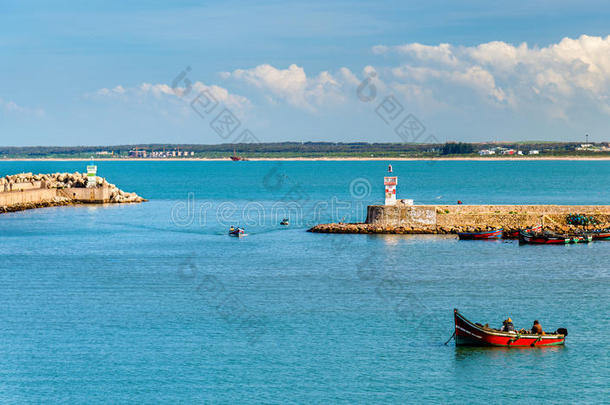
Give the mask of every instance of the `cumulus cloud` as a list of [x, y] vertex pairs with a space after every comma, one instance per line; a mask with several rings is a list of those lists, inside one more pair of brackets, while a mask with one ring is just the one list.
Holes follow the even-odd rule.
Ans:
[[565, 38], [558, 43], [543, 47], [531, 47], [526, 43], [515, 45], [499, 41], [490, 42], [471, 47], [442, 44], [432, 46], [415, 43], [392, 46], [377, 45], [371, 50], [378, 55], [395, 55], [401, 59], [400, 65], [388, 68], [390, 78], [398, 87], [425, 87], [438, 97], [454, 96], [459, 94], [482, 98], [485, 102], [501, 107], [508, 107], [518, 110], [526, 110], [532, 106], [546, 105], [548, 111], [553, 115], [566, 117], [569, 109], [576, 104], [590, 103], [606, 113], [610, 110], [608, 95], [610, 88], [610, 36], [600, 37], [583, 35], [577, 39]]
[[[357, 74], [345, 67], [311, 73], [295, 63], [283, 68], [267, 64], [220, 73], [225, 85], [251, 96], [268, 100], [273, 104], [285, 104], [313, 113], [327, 106], [345, 105], [350, 106], [359, 102], [356, 90], [366, 76], [381, 97], [394, 92], [413, 107], [424, 113], [445, 112], [451, 110], [459, 114], [467, 107], [477, 111], [487, 107], [502, 114], [507, 111], [532, 116], [538, 119], [540, 114], [567, 119], [576, 114], [574, 110], [599, 112], [610, 115], [610, 37], [583, 36], [575, 39], [565, 38], [557, 43], [542, 47], [494, 41], [471, 46], [461, 46], [444, 43], [433, 45], [410, 43], [394, 46], [379, 44], [372, 48], [375, 63], [365, 67]], [[117, 86], [98, 90], [93, 96], [143, 100], [149, 99], [178, 101], [188, 89], [174, 88], [167, 84], [143, 83], [134, 87]], [[214, 97], [236, 111], [251, 106], [250, 99], [234, 93], [223, 87], [196, 82], [190, 88], [193, 96], [204, 90], [210, 91]]]
[[341, 68], [334, 74], [324, 71], [315, 76], [308, 77], [303, 68], [293, 64], [284, 70], [267, 64], [263, 64], [250, 69], [238, 69], [232, 72], [223, 72], [220, 76], [226, 79], [232, 79], [246, 83], [265, 93], [272, 102], [284, 101], [294, 106], [309, 110], [313, 110], [322, 105], [345, 102], [346, 97], [346, 88], [356, 85], [359, 81], [353, 73], [347, 68]]
[[87, 94], [86, 98], [115, 98], [127, 101], [132, 100], [140, 102], [144, 101], [148, 97], [157, 100], [167, 100], [173, 102], [190, 93], [189, 97], [191, 98], [205, 90], [209, 91], [218, 101], [230, 108], [234, 109], [238, 112], [247, 108], [251, 105], [247, 97], [231, 93], [226, 89], [216, 85], [207, 85], [201, 82], [197, 81], [188, 88], [182, 87], [172, 87], [166, 84], [161, 84], [142, 83], [134, 87], [124, 87], [120, 85], [113, 88], [103, 88], [98, 90], [92, 94]]
[[13, 101], [7, 100], [0, 98], [0, 111], [3, 111], [7, 113], [24, 114], [39, 116], [44, 116], [46, 112], [42, 109], [38, 108], [34, 108], [24, 107], [18, 104]]

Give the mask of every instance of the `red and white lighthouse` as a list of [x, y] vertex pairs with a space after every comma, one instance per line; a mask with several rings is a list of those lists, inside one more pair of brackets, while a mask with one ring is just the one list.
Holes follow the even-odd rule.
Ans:
[[[385, 205], [395, 205], [397, 200], [396, 199], [396, 193], [397, 179], [396, 175], [391, 177], [384, 177], [385, 197]], [[390, 164], [388, 168], [388, 173], [392, 173], [392, 167]]]

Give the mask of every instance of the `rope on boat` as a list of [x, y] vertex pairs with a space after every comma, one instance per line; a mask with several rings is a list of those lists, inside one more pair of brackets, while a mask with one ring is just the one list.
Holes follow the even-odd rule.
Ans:
[[532, 347], [535, 346], [536, 343], [542, 340], [542, 335], [540, 335], [531, 345]]
[[444, 344], [445, 345], [447, 345], [455, 336], [456, 332], [454, 331], [452, 335]]

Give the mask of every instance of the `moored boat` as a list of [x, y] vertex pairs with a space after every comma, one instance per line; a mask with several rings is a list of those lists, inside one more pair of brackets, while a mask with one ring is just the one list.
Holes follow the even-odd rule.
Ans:
[[571, 243], [570, 238], [563, 235], [559, 235], [545, 232], [543, 233], [525, 232], [521, 231], [519, 235], [519, 242], [527, 244], [566, 244]]
[[538, 225], [536, 226], [524, 229], [514, 231], [510, 232], [507, 233], [506, 237], [510, 239], [515, 239], [519, 238], [520, 231], [521, 232], [532, 233], [541, 232], [542, 230], [542, 225]]
[[571, 243], [587, 243], [592, 242], [593, 238], [593, 235], [589, 234], [579, 234], [575, 235], [568, 235]]
[[280, 223], [280, 225], [287, 226], [289, 225], [289, 220], [288, 218], [284, 218]]
[[459, 240], [477, 240], [494, 239], [498, 239], [502, 237], [503, 228], [493, 230], [481, 232], [462, 232], [458, 233]]
[[606, 229], [602, 230], [595, 230], [591, 232], [591, 236], [593, 237], [593, 240], [610, 240], [610, 229]]
[[533, 347], [563, 345], [565, 344], [565, 339], [568, 333], [566, 328], [560, 328], [555, 332], [541, 335], [537, 334], [513, 332], [505, 332], [484, 326], [479, 323], [473, 323], [467, 319], [456, 309], [454, 309], [455, 333], [455, 341], [457, 346], [490, 346], [513, 347]]

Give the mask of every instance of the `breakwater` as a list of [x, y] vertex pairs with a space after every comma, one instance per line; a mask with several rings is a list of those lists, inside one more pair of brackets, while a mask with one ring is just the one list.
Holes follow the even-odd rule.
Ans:
[[82, 173], [65, 173], [43, 174], [22, 173], [11, 175], [0, 178], [0, 213], [19, 211], [27, 209], [76, 204], [134, 203], [147, 201], [135, 193], [124, 192], [101, 177], [97, 177], [94, 186], [87, 187], [87, 175]]
[[[478, 232], [501, 228], [507, 233], [542, 224], [545, 229], [561, 233], [584, 229], [605, 228], [610, 226], [610, 206], [576, 205], [411, 205], [398, 204], [394, 206], [373, 205], [367, 208], [367, 217], [365, 223], [336, 223], [316, 225], [308, 231], [323, 233], [384, 233], [407, 234], [454, 234], [460, 232]], [[569, 224], [566, 217], [571, 214], [581, 214], [594, 219], [593, 223], [586, 226], [580, 226]]]

